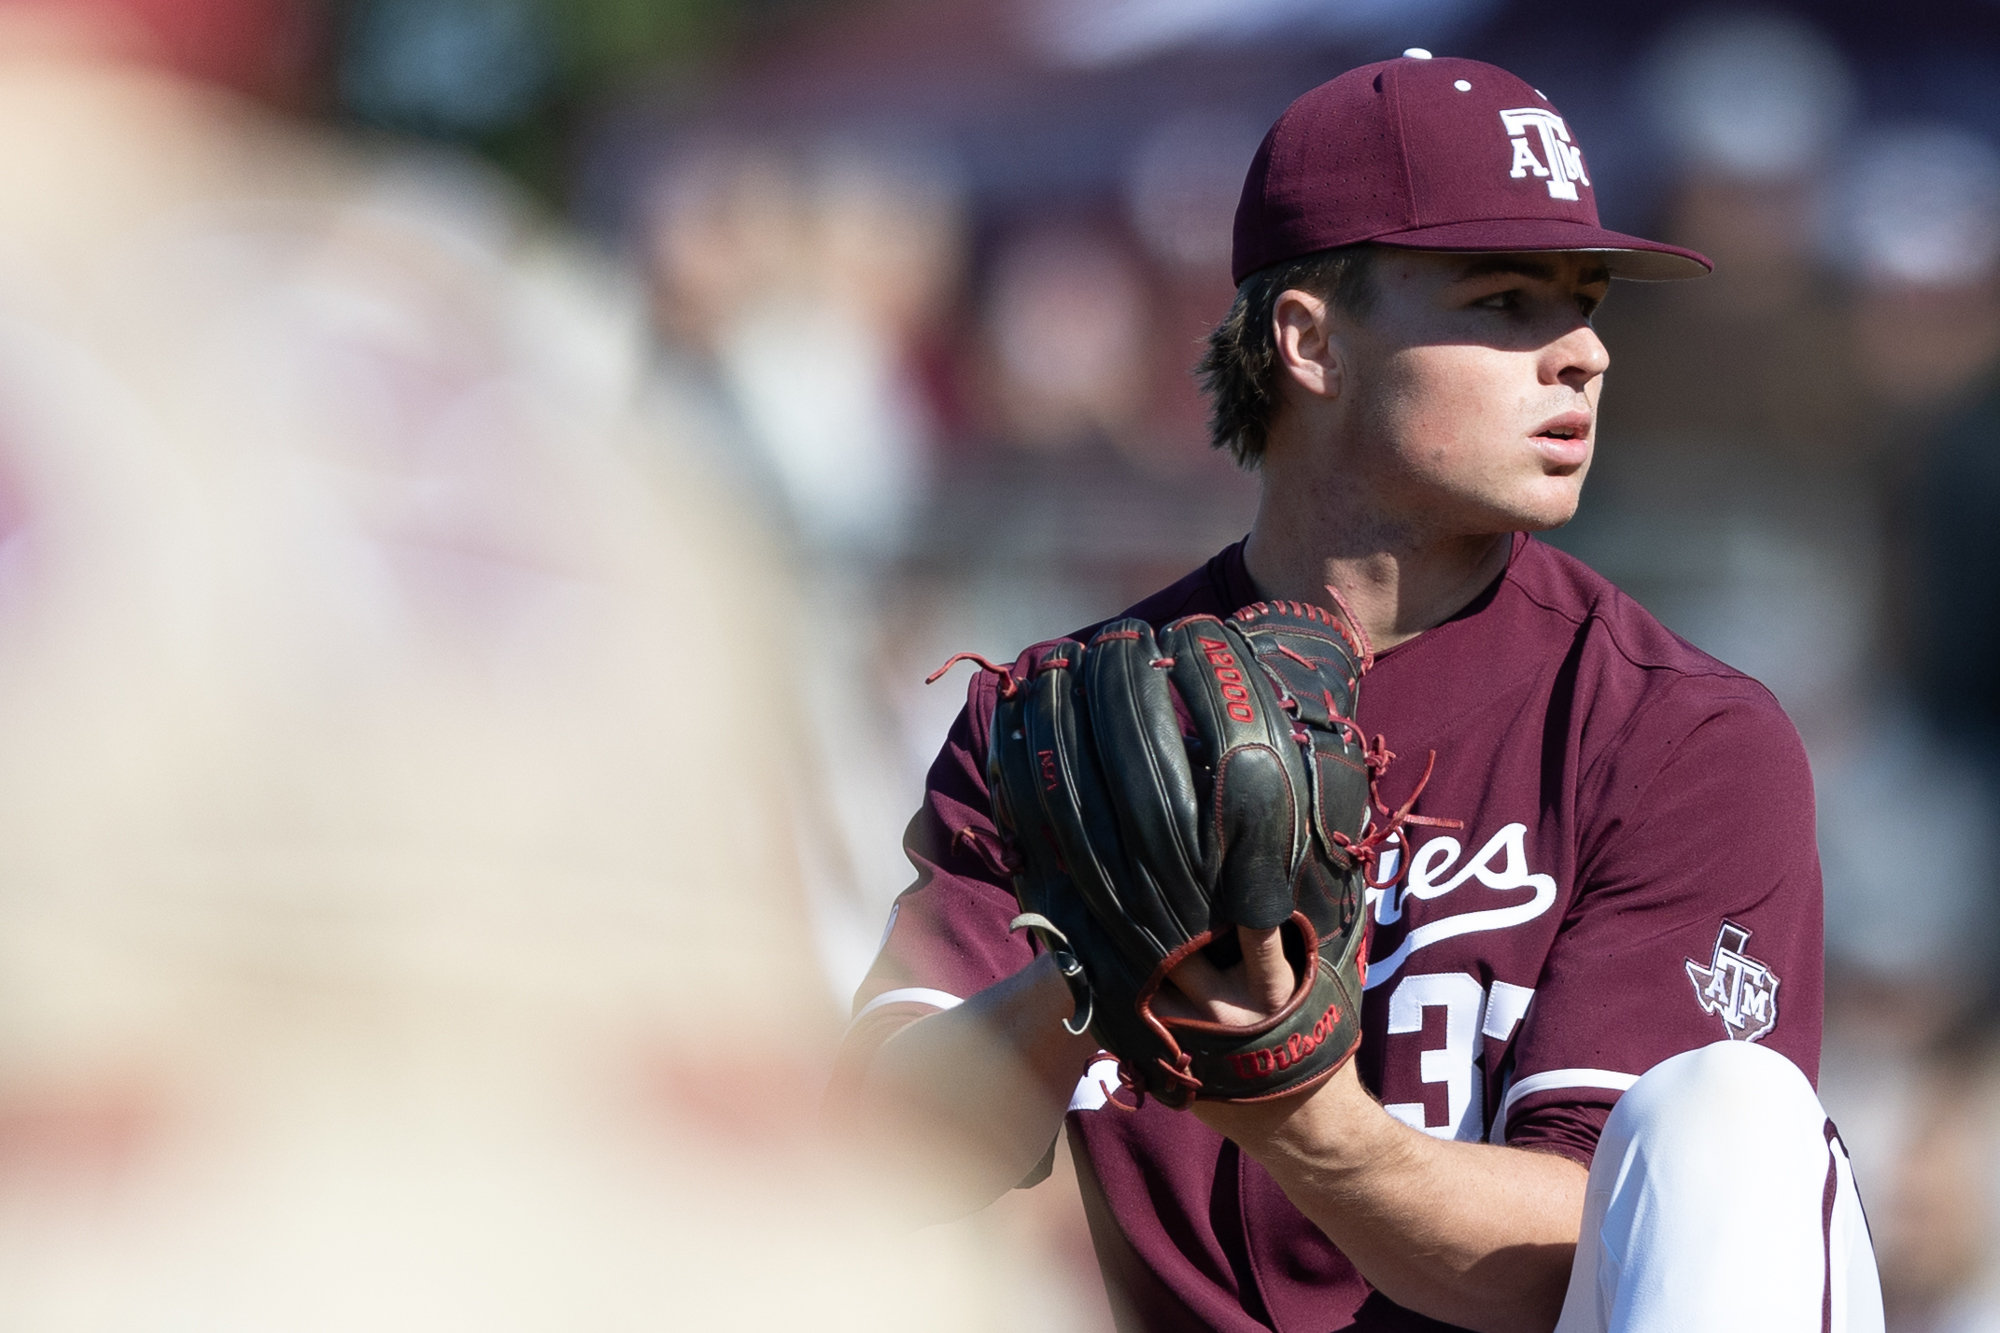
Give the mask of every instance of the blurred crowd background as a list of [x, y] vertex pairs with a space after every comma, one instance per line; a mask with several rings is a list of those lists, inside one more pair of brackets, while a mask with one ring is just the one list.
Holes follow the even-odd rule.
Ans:
[[1248, 528], [1255, 484], [1211, 452], [1189, 367], [1228, 300], [1229, 216], [1258, 137], [1293, 96], [1348, 67], [1417, 47], [1500, 62], [1548, 93], [1581, 139], [1606, 222], [1706, 251], [1712, 279], [1617, 289], [1597, 321], [1612, 352], [1597, 460], [1579, 520], [1555, 535], [1690, 640], [1770, 684], [1804, 734], [1819, 787], [1830, 993], [1823, 1094], [1855, 1153], [1897, 1333], [2000, 1330], [2000, 94], [2000, 2], [1743, 6], [1483, 0], [0, 0], [0, 1327], [662, 1327], [1107, 1328], [1071, 1181], [1012, 1197], [978, 1220], [898, 1241], [813, 1144], [813, 1103], [848, 1001], [908, 874], [898, 842], [962, 686], [921, 682], [952, 651], [1008, 656], [1170, 582]]

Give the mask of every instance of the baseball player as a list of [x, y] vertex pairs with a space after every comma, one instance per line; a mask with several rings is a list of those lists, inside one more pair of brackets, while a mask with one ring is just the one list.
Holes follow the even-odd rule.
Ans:
[[[1493, 65], [1414, 53], [1351, 71], [1303, 96], [1275, 123], [1250, 167], [1234, 229], [1236, 300], [1203, 361], [1218, 443], [1260, 474], [1261, 505], [1249, 536], [1125, 614], [1154, 627], [1279, 598], [1338, 611], [1367, 658], [1355, 722], [1405, 757], [1378, 774], [1359, 1052], [1300, 1090], [1258, 1101], [1146, 1098], [1080, 1022], [1092, 991], [1046, 930], [1010, 930], [1022, 910], [986, 769], [996, 704], [1065, 656], [1031, 648], [1012, 668], [980, 673], [935, 765], [906, 845], [918, 879], [899, 899], [858, 1005], [836, 1084], [851, 1114], [915, 1159], [938, 1137], [975, 1150], [957, 1202], [971, 1208], [1041, 1174], [1065, 1114], [1094, 1240], [1121, 1327], [1152, 1330], [1492, 1330], [1881, 1329], [1880, 1291], [1846, 1155], [1814, 1095], [1821, 1026], [1821, 914], [1810, 777], [1796, 732], [1766, 689], [1675, 637], [1600, 576], [1528, 535], [1571, 518], [1591, 458], [1608, 355], [1589, 321], [1613, 280], [1699, 277], [1701, 255], [1600, 227], [1584, 155], [1545, 96]], [[1273, 930], [1234, 926], [1232, 948], [1163, 960], [1171, 1003], [1220, 1032], [1274, 1022], [1309, 962]]]

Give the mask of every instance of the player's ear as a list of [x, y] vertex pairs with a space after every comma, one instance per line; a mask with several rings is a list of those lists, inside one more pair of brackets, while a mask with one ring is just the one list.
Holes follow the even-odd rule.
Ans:
[[1278, 374], [1314, 396], [1330, 399], [1340, 396], [1343, 378], [1343, 352], [1332, 327], [1332, 311], [1326, 299], [1302, 290], [1286, 289], [1274, 301], [1273, 318]]

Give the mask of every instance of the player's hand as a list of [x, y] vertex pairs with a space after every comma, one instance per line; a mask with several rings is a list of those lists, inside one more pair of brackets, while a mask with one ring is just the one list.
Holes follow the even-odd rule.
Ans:
[[1278, 929], [1260, 930], [1237, 926], [1237, 935], [1242, 951], [1242, 962], [1221, 970], [1198, 951], [1168, 973], [1171, 989], [1162, 987], [1160, 1004], [1182, 1015], [1237, 1026], [1251, 1026], [1273, 1016], [1291, 999], [1297, 983]]
[[[1177, 1109], [1197, 1098], [1246, 1101], [1279, 1097], [1327, 1078], [1358, 1044], [1366, 866], [1387, 825], [1369, 823], [1371, 778], [1383, 761], [1362, 743], [1351, 717], [1358, 694], [1359, 650], [1338, 619], [1312, 605], [1255, 603], [1228, 619], [1191, 616], [1160, 630], [1140, 619], [1113, 620], [1086, 642], [1059, 640], [1009, 668], [999, 667], [988, 760], [994, 815], [1021, 912], [1013, 921], [1076, 960], [1092, 1033], [1138, 1089]], [[1259, 927], [1209, 937], [1212, 920]]]

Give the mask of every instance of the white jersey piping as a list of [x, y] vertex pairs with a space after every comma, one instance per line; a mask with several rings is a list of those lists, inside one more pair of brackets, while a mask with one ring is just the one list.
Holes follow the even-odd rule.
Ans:
[[961, 998], [940, 990], [920, 987], [909, 987], [889, 990], [869, 1000], [854, 1017], [851, 1023], [859, 1021], [878, 1009], [892, 1004], [905, 1003], [915, 1003], [927, 1005], [939, 1010], [947, 1010], [955, 1007], [963, 1002]]
[[1582, 1068], [1553, 1070], [1531, 1075], [1514, 1083], [1508, 1090], [1491, 1128], [1491, 1142], [1503, 1144], [1507, 1122], [1513, 1108], [1524, 1097], [1534, 1093], [1565, 1088], [1592, 1088], [1623, 1092], [1637, 1082], [1639, 1076], [1616, 1071]]

